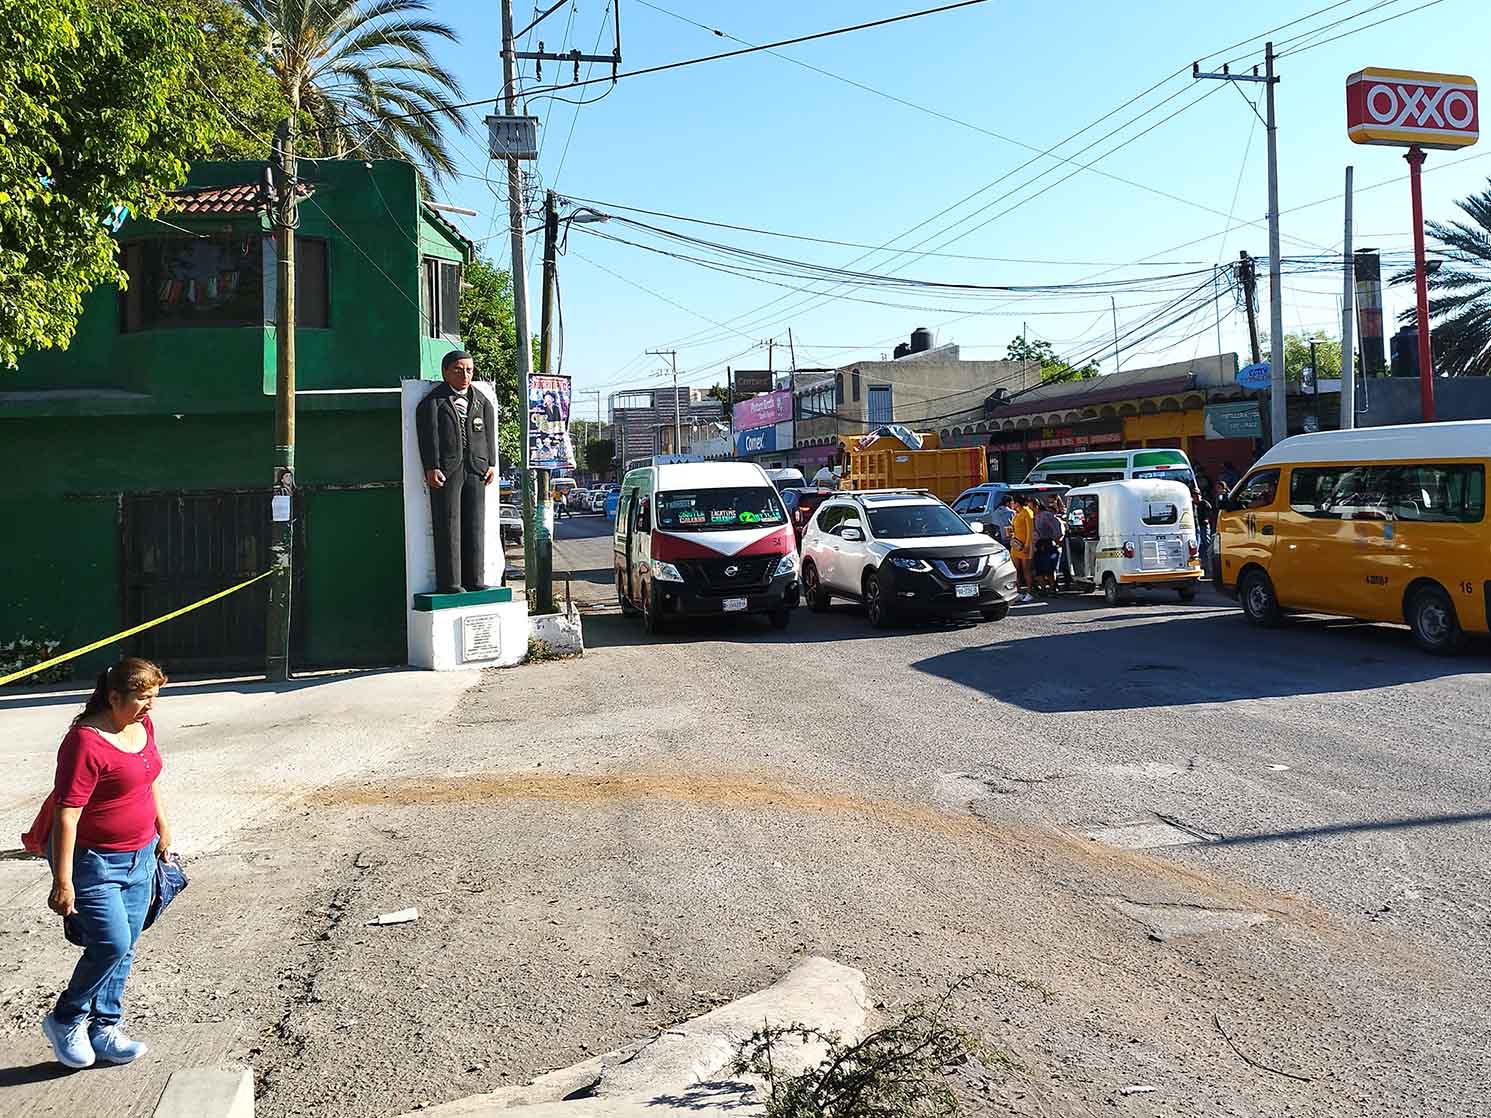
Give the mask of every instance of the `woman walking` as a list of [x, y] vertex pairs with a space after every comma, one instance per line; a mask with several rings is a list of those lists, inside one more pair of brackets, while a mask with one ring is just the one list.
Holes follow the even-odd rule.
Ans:
[[146, 1047], [123, 1032], [123, 993], [152, 894], [157, 858], [167, 858], [172, 835], [156, 783], [162, 764], [149, 714], [167, 677], [149, 660], [130, 657], [100, 675], [95, 689], [59, 746], [48, 847], [53, 879], [48, 906], [64, 918], [72, 916], [84, 949], [67, 987], [41, 1026], [59, 1061], [69, 1068], [128, 1063], [145, 1053]]

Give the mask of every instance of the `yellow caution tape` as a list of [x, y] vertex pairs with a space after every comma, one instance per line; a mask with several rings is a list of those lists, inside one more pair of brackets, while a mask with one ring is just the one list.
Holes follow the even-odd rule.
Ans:
[[0, 677], [0, 687], [53, 666], [73, 659], [107, 645], [163, 623], [219, 600], [267, 577], [274, 572], [272, 568], [242, 582], [174, 611], [99, 640], [80, 648], [51, 658], [34, 666]]

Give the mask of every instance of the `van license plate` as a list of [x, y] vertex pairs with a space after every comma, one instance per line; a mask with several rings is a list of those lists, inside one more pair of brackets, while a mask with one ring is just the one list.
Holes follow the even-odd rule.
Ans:
[[723, 599], [722, 606], [724, 612], [735, 612], [747, 610], [748, 604], [748, 598], [738, 597], [740, 598], [727, 598]]
[[973, 598], [978, 596], [978, 586], [973, 584], [960, 584], [955, 587], [955, 595], [959, 598]]

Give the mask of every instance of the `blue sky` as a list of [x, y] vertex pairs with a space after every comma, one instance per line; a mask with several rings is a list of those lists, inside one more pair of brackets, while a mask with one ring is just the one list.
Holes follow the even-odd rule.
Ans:
[[[1050, 284], [1192, 271], [1267, 249], [1264, 130], [1245, 101], [1263, 88], [1191, 82], [1189, 62], [1261, 61], [1261, 39], [1219, 56], [1218, 50], [1326, 6], [1331, 0], [1214, 5], [1176, 0], [999, 0], [950, 13], [788, 48], [781, 53], [965, 123], [939, 118], [764, 53], [621, 81], [605, 99], [582, 108], [538, 98], [529, 107], [543, 122], [538, 177], [561, 194], [829, 239], [879, 245], [1022, 165], [1033, 153], [984, 131], [1044, 150], [1182, 67], [1188, 70], [1059, 152], [1095, 163], [1108, 176], [1045, 158], [900, 241], [945, 252], [1000, 260], [868, 255], [855, 268], [963, 284]], [[838, 295], [915, 305], [909, 309], [806, 296], [597, 238], [595, 232], [658, 243], [612, 223], [573, 230], [560, 269], [566, 331], [564, 367], [580, 391], [662, 383], [644, 349], [676, 347], [683, 380], [700, 386], [723, 381], [725, 366], [764, 368], [766, 338], [779, 341], [775, 367], [786, 367], [789, 326], [801, 367], [877, 357], [921, 324], [974, 357], [997, 357], [1023, 328], [1073, 358], [1100, 351], [1112, 337], [1108, 292], [964, 302], [933, 292], [836, 291]], [[1411, 249], [1408, 182], [1363, 189], [1407, 174], [1400, 150], [1352, 145], [1344, 135], [1344, 78], [1367, 65], [1479, 74], [1491, 34], [1491, 7], [1476, 0], [1444, 0], [1414, 12], [1425, 0], [1350, 0], [1275, 35], [1281, 41], [1342, 20], [1279, 61], [1280, 181], [1286, 256], [1340, 249], [1341, 202], [1290, 210], [1341, 193], [1344, 165], [1355, 164], [1357, 248]], [[718, 3], [666, 0], [661, 7], [755, 44], [931, 6], [921, 0]], [[736, 44], [635, 0], [622, 0], [623, 70], [729, 49]], [[499, 92], [498, 19], [491, 0], [434, 0], [434, 13], [460, 30], [462, 43], [440, 54], [473, 98]], [[450, 184], [446, 200], [481, 211], [462, 226], [506, 266], [505, 208], [479, 176], [506, 182], [477, 139], [460, 143], [465, 177]], [[1429, 154], [1424, 200], [1428, 216], [1452, 217], [1454, 199], [1486, 186], [1491, 147]], [[1285, 328], [1339, 330], [1339, 272], [1285, 277]], [[1214, 312], [1198, 314], [1155, 338], [1124, 347], [1125, 368], [1217, 352]], [[606, 0], [575, 0], [541, 25], [546, 48], [608, 49], [612, 37]], [[863, 251], [661, 221], [655, 223], [747, 248], [839, 268]], [[1170, 293], [1157, 285], [1115, 293], [1121, 329], [1141, 324]], [[1222, 318], [1222, 349], [1246, 350], [1244, 316], [1229, 304]], [[1172, 100], [1079, 157], [1075, 150], [1173, 95]], [[961, 225], [956, 219], [1020, 186], [1005, 200]], [[537, 244], [530, 238], [531, 287], [537, 288]], [[1405, 11], [1411, 15], [1321, 43]], [[1149, 256], [1167, 264], [1114, 268]], [[1406, 305], [1404, 291], [1392, 292], [1390, 310]], [[518, 26], [532, 14], [519, 0]], [[545, 66], [550, 83], [567, 71]]]

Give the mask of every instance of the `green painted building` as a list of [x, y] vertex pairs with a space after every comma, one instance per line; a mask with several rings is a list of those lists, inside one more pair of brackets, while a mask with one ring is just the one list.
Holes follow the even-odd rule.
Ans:
[[[18, 640], [50, 640], [69, 650], [170, 611], [258, 573], [268, 566], [276, 345], [274, 244], [264, 214], [263, 163], [200, 163], [161, 222], [127, 221], [117, 236], [130, 285], [92, 291], [70, 348], [29, 354], [16, 372], [0, 371], [0, 464], [7, 479], [0, 506], [9, 539], [0, 556], [0, 648]], [[414, 376], [438, 380], [440, 355], [457, 344], [461, 271], [474, 246], [423, 200], [413, 167], [397, 161], [318, 161], [301, 163], [297, 274], [296, 580], [293, 595], [293, 664], [296, 669], [404, 662], [405, 630], [399, 381]], [[152, 656], [177, 673], [262, 669], [267, 581], [74, 662], [75, 675], [87, 676], [126, 651]]]

